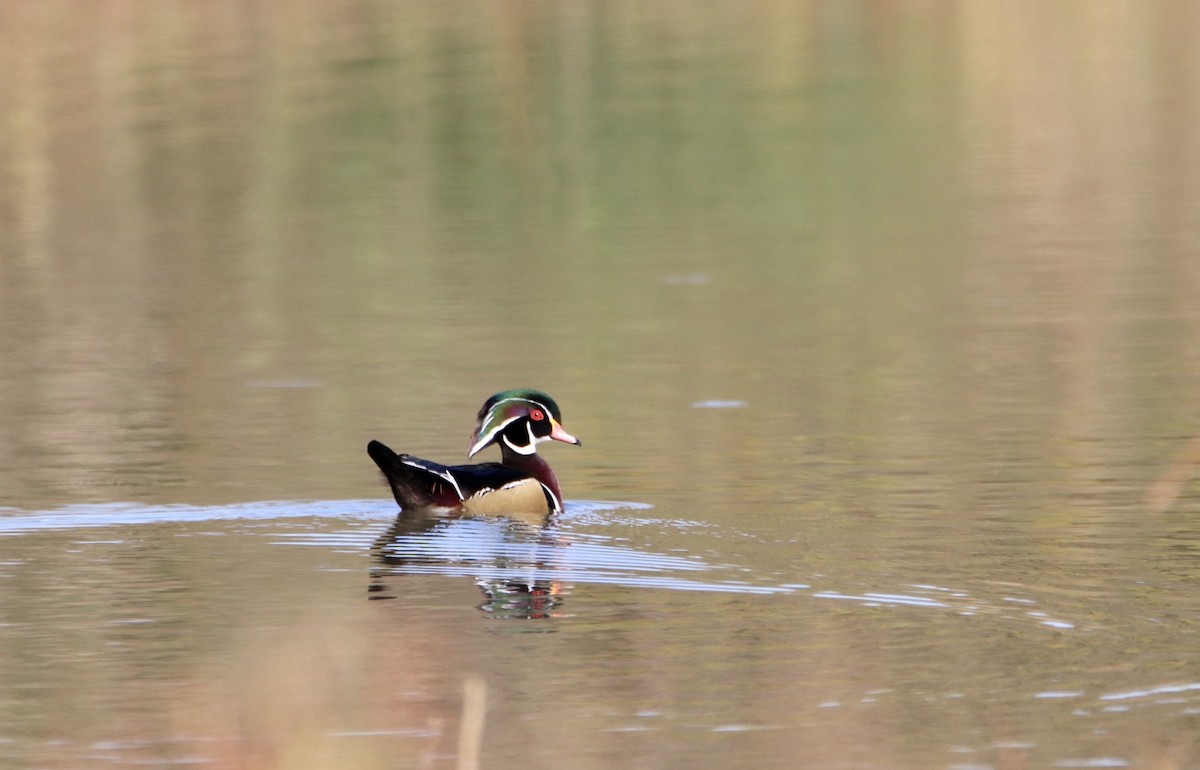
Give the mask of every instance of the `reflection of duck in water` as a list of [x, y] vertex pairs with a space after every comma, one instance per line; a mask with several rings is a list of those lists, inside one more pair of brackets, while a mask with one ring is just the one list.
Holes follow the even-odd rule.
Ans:
[[[402, 511], [394, 524], [375, 546], [383, 568], [373, 578], [372, 593], [387, 591], [380, 580], [387, 575], [447, 570], [473, 575], [487, 599], [480, 608], [501, 617], [549, 617], [562, 601], [563, 586], [557, 581], [535, 577], [563, 541], [550, 525], [552, 517], [563, 510], [563, 497], [554, 471], [536, 452], [536, 445], [548, 439], [579, 445], [580, 441], [562, 429], [560, 408], [547, 394], [532, 390], [509, 390], [490, 397], [480, 410], [468, 450], [469, 458], [492, 444], [500, 445], [502, 462], [449, 466], [395, 452], [378, 441], [369, 442], [368, 453], [383, 472]], [[504, 517], [499, 519], [470, 519], [481, 515]]]
[[556, 513], [562, 511], [562, 495], [554, 471], [536, 452], [536, 444], [551, 439], [577, 445], [581, 442], [561, 428], [561, 410], [547, 394], [532, 390], [509, 390], [494, 395], [485, 402], [477, 417], [477, 425], [468, 449], [469, 458], [495, 442], [501, 449], [501, 463], [447, 466], [404, 454], [397, 454], [379, 441], [370, 441], [367, 451], [387, 478], [397, 502], [403, 510], [422, 508], [457, 510], [467, 514]]
[[497, 618], [542, 618], [555, 616], [569, 587], [560, 578], [568, 567], [571, 538], [557, 529], [545, 514], [517, 516], [476, 516], [455, 511], [443, 512], [428, 508], [401, 511], [391, 526], [377, 539], [373, 551], [377, 567], [372, 570], [369, 592], [372, 599], [394, 599], [421, 585], [406, 584], [413, 576], [434, 575], [472, 577], [485, 599], [479, 608]]

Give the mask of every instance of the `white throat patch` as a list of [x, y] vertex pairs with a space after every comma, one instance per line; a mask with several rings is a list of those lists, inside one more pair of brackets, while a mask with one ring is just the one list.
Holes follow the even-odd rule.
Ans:
[[533, 433], [531, 423], [526, 423], [527, 431], [530, 440], [527, 445], [519, 446], [512, 443], [505, 434], [501, 436], [505, 445], [515, 452], [524, 455], [533, 455], [536, 451], [536, 444], [543, 439], [535, 436]]

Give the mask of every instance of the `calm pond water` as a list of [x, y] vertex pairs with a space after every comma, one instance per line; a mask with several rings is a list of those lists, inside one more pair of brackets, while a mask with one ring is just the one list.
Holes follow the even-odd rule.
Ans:
[[[225, 768], [1198, 768], [1200, 753], [1200, 247], [1200, 13], [1191, 4], [1162, 2], [440, 2], [104, 2], [0, 4], [0, 580], [0, 767], [63, 768], [191, 764]], [[372, 438], [431, 459], [461, 463], [476, 409], [491, 392], [524, 385], [551, 392], [583, 447], [546, 447], [569, 502], [561, 521], [402, 521], [364, 446]]]

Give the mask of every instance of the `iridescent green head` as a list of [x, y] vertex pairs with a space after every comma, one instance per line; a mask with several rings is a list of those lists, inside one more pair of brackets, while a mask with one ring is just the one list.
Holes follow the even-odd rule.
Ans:
[[580, 446], [580, 441], [565, 431], [561, 425], [561, 412], [555, 401], [546, 394], [536, 390], [516, 389], [495, 394], [484, 403], [478, 415], [476, 429], [470, 440], [468, 456], [472, 457], [480, 451], [493, 443], [500, 443], [518, 454], [531, 455], [535, 453], [537, 443], [546, 440], [556, 440]]

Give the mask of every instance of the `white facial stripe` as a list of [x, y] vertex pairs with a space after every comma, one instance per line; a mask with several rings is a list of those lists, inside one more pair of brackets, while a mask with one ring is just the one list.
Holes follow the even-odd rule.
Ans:
[[[531, 404], [541, 409], [549, 416], [551, 411], [543, 404], [535, 400], [515, 397], [510, 397], [497, 402], [487, 413], [481, 423], [485, 425], [490, 421], [498, 408], [502, 405], [509, 402], [522, 402]], [[514, 421], [523, 417], [518, 415], [497, 426], [486, 434], [481, 436], [472, 449], [472, 454], [495, 439], [496, 435]], [[525, 455], [530, 452], [521, 452]]]
[[[472, 448], [470, 454], [474, 454], [492, 441], [493, 441], [496, 435], [510, 424], [521, 417], [517, 416], [501, 424], [481, 437]], [[488, 416], [490, 420], [491, 411]], [[486, 418], [483, 423], [486, 424]]]
[[489, 421], [496, 410], [503, 404], [510, 402], [522, 402], [531, 404], [541, 409], [549, 414], [550, 410], [543, 404], [535, 400], [515, 397], [509, 397], [497, 402], [489, 411], [483, 422], [485, 423]]

